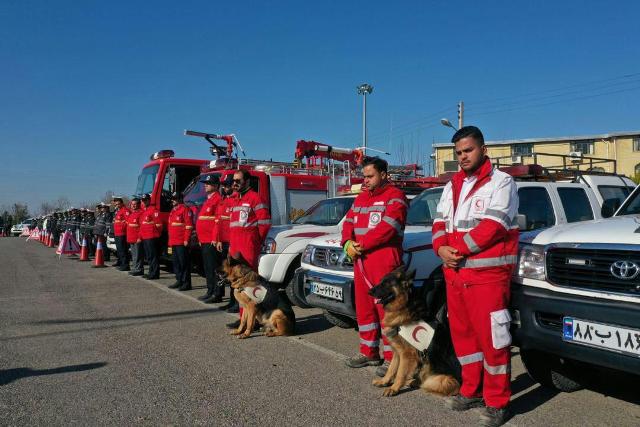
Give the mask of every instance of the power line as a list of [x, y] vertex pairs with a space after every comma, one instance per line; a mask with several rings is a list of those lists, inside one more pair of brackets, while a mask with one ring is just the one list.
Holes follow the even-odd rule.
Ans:
[[537, 108], [549, 105], [557, 104], [565, 102], [572, 102], [578, 100], [589, 99], [604, 96], [625, 92], [628, 92], [640, 89], [640, 86], [636, 86], [631, 88], [626, 88], [597, 94], [587, 95], [565, 99], [542, 103], [530, 105], [526, 105], [518, 106], [511, 108], [501, 109], [490, 111], [486, 111], [472, 114], [473, 117], [479, 116], [499, 113], [526, 109], [533, 108]]
[[472, 101], [468, 103], [475, 105], [475, 106], [500, 102], [513, 99], [524, 98], [545, 93], [550, 93], [562, 91], [569, 89], [571, 89], [609, 82], [624, 79], [628, 79], [640, 76], [640, 72], [604, 79], [595, 80], [571, 85], [531, 92], [521, 94], [481, 101], [475, 102]]

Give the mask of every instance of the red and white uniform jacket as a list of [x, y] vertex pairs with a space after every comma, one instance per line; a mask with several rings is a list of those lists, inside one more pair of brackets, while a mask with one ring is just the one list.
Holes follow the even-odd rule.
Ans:
[[222, 196], [217, 192], [213, 192], [209, 196], [202, 206], [196, 223], [196, 230], [198, 241], [202, 244], [209, 244], [215, 241], [214, 235], [215, 229], [216, 212], [218, 204], [222, 201]]
[[182, 246], [184, 243], [189, 241], [193, 228], [193, 215], [191, 210], [183, 204], [179, 204], [174, 207], [170, 213], [168, 221], [168, 246]]
[[[516, 218], [518, 210], [517, 186], [510, 175], [493, 168], [488, 157], [485, 162], [473, 176], [467, 177], [463, 170], [457, 173], [445, 187], [438, 206], [432, 230], [433, 249], [437, 253], [439, 248], [444, 245], [457, 249], [459, 254], [465, 256], [457, 272], [461, 280], [471, 283], [487, 283], [508, 278], [516, 262], [519, 232]], [[453, 273], [452, 269], [444, 268], [446, 277], [447, 271]], [[465, 193], [460, 201], [460, 195], [464, 188]]]
[[233, 207], [237, 204], [236, 196], [232, 195], [223, 198], [222, 202], [218, 204], [216, 215], [215, 240], [216, 242], [229, 243], [230, 239], [230, 220]]
[[146, 240], [160, 237], [162, 232], [162, 222], [158, 210], [154, 206], [150, 206], [144, 210], [141, 216], [140, 223], [140, 237], [142, 240]]
[[407, 214], [408, 202], [404, 193], [393, 185], [388, 183], [371, 192], [365, 190], [357, 196], [343, 223], [342, 238], [342, 246], [350, 239], [360, 244], [363, 252], [362, 261], [367, 279], [374, 286], [378, 284], [384, 276], [402, 264], [402, 244]]
[[244, 194], [238, 195], [235, 199], [235, 203], [232, 208], [230, 222], [230, 254], [233, 256], [239, 253], [253, 268], [257, 270], [259, 257], [262, 245], [271, 225], [271, 219], [267, 204], [262, 199], [254, 190], [248, 190]]
[[113, 224], [114, 236], [118, 237], [119, 236], [125, 236], [127, 229], [127, 219], [131, 212], [129, 208], [123, 206], [122, 208], [118, 209], [114, 217]]

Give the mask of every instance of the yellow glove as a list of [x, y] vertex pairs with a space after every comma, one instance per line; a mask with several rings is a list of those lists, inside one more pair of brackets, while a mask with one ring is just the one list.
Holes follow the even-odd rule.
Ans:
[[352, 259], [353, 259], [361, 255], [361, 252], [353, 241], [350, 240], [345, 243], [344, 250], [347, 255], [348, 256]]

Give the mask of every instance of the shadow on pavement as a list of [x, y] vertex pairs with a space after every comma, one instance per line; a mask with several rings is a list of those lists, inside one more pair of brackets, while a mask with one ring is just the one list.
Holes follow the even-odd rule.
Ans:
[[38, 376], [51, 375], [72, 372], [80, 372], [100, 368], [106, 366], [106, 362], [95, 363], [65, 366], [56, 368], [44, 369], [18, 368], [0, 370], [0, 386], [6, 385], [14, 381], [24, 378]]
[[513, 395], [534, 386], [536, 386], [526, 393], [511, 401], [510, 406], [510, 410], [514, 415], [526, 413], [536, 409], [557, 395], [560, 391], [549, 389], [537, 384], [530, 378], [528, 374], [522, 373], [514, 380], [512, 380], [511, 386]]
[[196, 310], [190, 310], [177, 312], [161, 313], [144, 315], [113, 317], [104, 317], [85, 319], [80, 318], [78, 319], [55, 319], [33, 322], [29, 324], [49, 324], [47, 325], [60, 324], [89, 323], [111, 321], [133, 320], [140, 319], [148, 319], [161, 318], [185, 316], [190, 316], [196, 314], [206, 314], [211, 312], [220, 311], [213, 307], [212, 308], [208, 308]]
[[329, 329], [333, 326], [325, 319], [324, 315], [320, 314], [316, 314], [301, 318], [296, 318], [295, 335], [304, 335], [323, 331]]

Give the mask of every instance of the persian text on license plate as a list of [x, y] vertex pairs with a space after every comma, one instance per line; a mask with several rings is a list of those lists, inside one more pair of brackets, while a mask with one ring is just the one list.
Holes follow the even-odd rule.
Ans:
[[310, 282], [310, 289], [312, 293], [322, 296], [340, 301], [343, 301], [343, 289], [340, 287], [317, 282]]
[[593, 346], [611, 351], [625, 353], [640, 356], [640, 330], [631, 329], [568, 317], [564, 317], [563, 324], [563, 338], [565, 341], [583, 345]]

